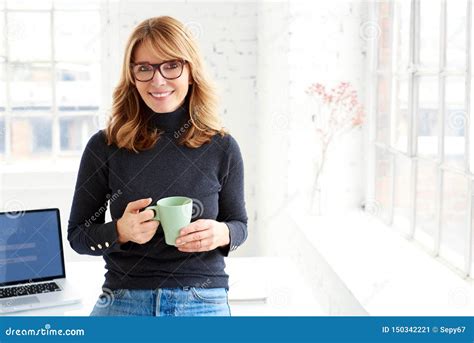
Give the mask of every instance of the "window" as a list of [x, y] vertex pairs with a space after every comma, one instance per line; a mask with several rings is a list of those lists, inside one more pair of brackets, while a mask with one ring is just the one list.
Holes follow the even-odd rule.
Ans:
[[44, 0], [40, 1], [27, 0], [0, 2], [0, 158], [7, 161], [27, 159], [45, 159], [79, 155], [88, 139], [98, 128], [98, 114], [101, 107], [101, 15], [98, 1], [77, 2], [62, 0]]
[[372, 57], [371, 126], [371, 164], [375, 170], [373, 183], [369, 189], [369, 197], [375, 200], [378, 216], [408, 236], [417, 240], [466, 275], [473, 275], [472, 250], [472, 196], [473, 160], [471, 110], [472, 20], [472, 6], [470, 0], [398, 0], [371, 4], [374, 20], [380, 29], [380, 36], [371, 42]]

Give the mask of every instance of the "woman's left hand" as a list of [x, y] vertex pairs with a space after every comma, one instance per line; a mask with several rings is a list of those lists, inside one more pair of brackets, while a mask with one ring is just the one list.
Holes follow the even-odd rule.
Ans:
[[201, 252], [213, 250], [218, 247], [227, 245], [230, 243], [229, 230], [228, 226], [224, 223], [209, 219], [200, 219], [194, 222], [181, 229], [180, 234], [175, 242], [178, 249], [183, 252]]

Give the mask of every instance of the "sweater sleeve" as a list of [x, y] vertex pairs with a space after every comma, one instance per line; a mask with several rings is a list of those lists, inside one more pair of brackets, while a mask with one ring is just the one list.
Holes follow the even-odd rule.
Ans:
[[76, 183], [68, 225], [68, 240], [73, 250], [80, 254], [100, 256], [117, 240], [116, 221], [105, 223], [105, 214], [107, 209], [111, 191], [108, 186], [108, 174], [107, 147], [104, 134], [100, 131], [91, 137], [85, 148], [81, 160]]
[[248, 236], [247, 225], [247, 215], [245, 206], [244, 191], [244, 167], [240, 149], [235, 139], [229, 135], [229, 144], [226, 153], [227, 158], [225, 160], [223, 178], [221, 181], [222, 187], [219, 193], [219, 211], [217, 221], [223, 222], [228, 226], [230, 235], [230, 244], [220, 248], [224, 256], [228, 256], [229, 252], [235, 250], [244, 243]]

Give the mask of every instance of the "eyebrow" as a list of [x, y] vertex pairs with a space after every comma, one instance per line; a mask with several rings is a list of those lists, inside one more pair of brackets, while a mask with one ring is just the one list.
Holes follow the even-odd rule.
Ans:
[[139, 64], [159, 64], [167, 62], [175, 61], [179, 61], [183, 59], [176, 58], [172, 58], [174, 59], [170, 59], [164, 60], [160, 62], [156, 63], [152, 63], [148, 61], [142, 61], [132, 62], [130, 63]]

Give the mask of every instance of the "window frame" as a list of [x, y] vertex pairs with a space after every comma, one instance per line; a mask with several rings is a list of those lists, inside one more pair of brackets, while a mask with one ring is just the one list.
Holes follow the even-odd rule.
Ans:
[[[442, 233], [443, 173], [448, 172], [460, 174], [468, 180], [468, 196], [466, 225], [463, 229], [465, 238], [464, 251], [460, 252], [465, 263], [461, 266], [446, 262], [464, 277], [473, 276], [472, 263], [473, 236], [472, 231], [472, 217], [473, 175], [470, 170], [470, 166], [474, 158], [470, 143], [471, 127], [470, 123], [471, 113], [471, 105], [470, 100], [472, 76], [471, 71], [472, 2], [467, 0], [466, 29], [466, 68], [463, 72], [448, 70], [446, 65], [447, 9], [447, 0], [440, 0], [440, 33], [438, 79], [438, 139], [437, 156], [435, 160], [418, 156], [417, 118], [418, 104], [418, 84], [419, 77], [434, 74], [420, 68], [420, 0], [410, 0], [409, 38], [408, 93], [408, 138], [407, 152], [396, 149], [391, 144], [392, 139], [388, 138], [388, 143], [377, 141], [378, 80], [380, 75], [389, 76], [391, 85], [398, 72], [397, 66], [393, 67], [393, 59], [396, 55], [394, 48], [394, 39], [391, 40], [391, 49], [390, 53], [392, 66], [389, 71], [379, 70], [378, 65], [380, 39], [372, 39], [368, 42], [369, 54], [369, 84], [367, 112], [369, 125], [368, 130], [368, 144], [369, 148], [367, 176], [367, 202], [373, 207], [377, 208], [376, 192], [377, 166], [377, 150], [379, 149], [390, 156], [391, 173], [390, 198], [388, 205], [388, 215], [384, 221], [389, 225], [393, 225], [394, 211], [394, 205], [396, 162], [397, 155], [403, 156], [411, 161], [410, 179], [409, 224], [407, 239], [415, 239], [416, 225], [416, 205], [417, 173], [418, 161], [423, 160], [435, 162], [437, 171], [436, 188], [436, 230], [431, 251], [434, 257], [439, 257]], [[455, 75], [461, 75], [465, 77], [465, 95], [464, 100], [466, 109], [464, 159], [463, 168], [456, 168], [445, 163], [445, 123], [446, 107], [445, 101], [446, 85], [446, 78]], [[369, 6], [369, 18], [380, 29], [380, 2], [371, 2]], [[390, 2], [391, 21], [390, 26], [390, 35], [393, 36], [395, 22], [394, 18], [396, 6], [394, 2]], [[395, 110], [390, 105], [390, 118]], [[391, 125], [389, 132], [393, 131]]]
[[[79, 110], [72, 114], [63, 113], [59, 110], [60, 106], [57, 101], [57, 80], [58, 64], [71, 63], [77, 63], [96, 64], [100, 66], [100, 70], [104, 69], [103, 57], [104, 53], [103, 43], [101, 38], [100, 55], [98, 59], [80, 60], [72, 61], [57, 59], [55, 55], [55, 48], [56, 44], [55, 33], [55, 18], [58, 12], [92, 12], [100, 14], [101, 36], [104, 31], [104, 22], [108, 16], [108, 7], [98, 0], [97, 7], [75, 8], [55, 7], [55, 2], [52, 0], [50, 8], [26, 9], [20, 9], [10, 8], [4, 3], [0, 10], [0, 15], [2, 15], [4, 20], [4, 32], [2, 45], [4, 45], [3, 68], [5, 79], [5, 101], [5, 110], [0, 116], [4, 121], [4, 131], [0, 136], [4, 141], [4, 151], [2, 154], [1, 162], [14, 163], [19, 160], [12, 155], [12, 134], [11, 129], [12, 119], [24, 117], [34, 117], [51, 119], [51, 150], [47, 157], [40, 159], [43, 161], [64, 159], [69, 160], [72, 158], [79, 159], [83, 150], [61, 150], [61, 142], [60, 119], [68, 117], [76, 118], [83, 117], [92, 118], [93, 121], [100, 122], [101, 113], [105, 107], [104, 95], [103, 93], [105, 81], [103, 74], [99, 86], [102, 91], [97, 109], [88, 111]], [[50, 27], [51, 51], [49, 60], [17, 61], [9, 61], [9, 55], [8, 32], [8, 14], [11, 13], [50, 13]], [[52, 106], [47, 115], [43, 113], [18, 113], [12, 111], [10, 87], [12, 76], [10, 72], [10, 65], [19, 63], [22, 64], [41, 63], [51, 64], [51, 102]], [[84, 147], [87, 140], [79, 143]]]

